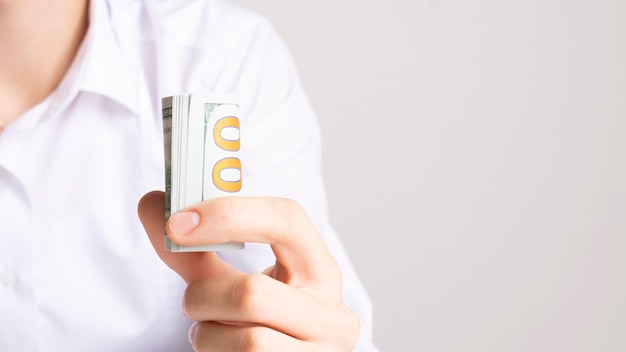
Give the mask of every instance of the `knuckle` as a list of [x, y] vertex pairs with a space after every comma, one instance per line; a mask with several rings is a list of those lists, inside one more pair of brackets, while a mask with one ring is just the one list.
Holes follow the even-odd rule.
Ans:
[[332, 320], [327, 322], [326, 326], [328, 327], [328, 343], [343, 351], [352, 351], [357, 344], [361, 333], [361, 321], [358, 315], [351, 309], [344, 305], [336, 308], [337, 314], [334, 314]]
[[285, 198], [276, 198], [273, 203], [273, 210], [276, 215], [278, 223], [288, 232], [291, 225], [295, 218], [299, 216], [303, 213], [303, 209], [301, 205], [296, 201], [291, 199]]
[[351, 349], [355, 347], [358, 342], [359, 337], [361, 333], [361, 321], [358, 315], [349, 308], [345, 306], [345, 314], [343, 314], [342, 325], [343, 325], [340, 330], [344, 332], [341, 336], [343, 343], [345, 347]]
[[350, 343], [353, 348], [356, 345], [361, 334], [361, 330], [362, 328], [360, 319], [354, 312], [350, 311], [351, 320], [350, 324], [351, 328], [351, 332], [352, 340]]
[[231, 199], [225, 197], [221, 198], [215, 198], [208, 202], [208, 206], [206, 210], [206, 214], [210, 219], [211, 223], [219, 227], [226, 227], [236, 221], [238, 212], [235, 205]]
[[262, 316], [264, 308], [264, 302], [268, 293], [267, 284], [268, 277], [261, 274], [244, 275], [232, 292], [233, 296], [233, 304], [240, 312], [244, 312], [248, 317], [250, 319], [256, 320]]
[[264, 351], [268, 345], [266, 335], [264, 329], [260, 327], [253, 327], [245, 329], [241, 335], [239, 342], [239, 350], [243, 352], [257, 352]]

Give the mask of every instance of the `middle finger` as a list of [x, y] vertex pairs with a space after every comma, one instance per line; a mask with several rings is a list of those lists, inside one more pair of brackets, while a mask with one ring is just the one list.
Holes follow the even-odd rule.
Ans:
[[308, 292], [304, 289], [297, 289], [262, 274], [234, 276], [199, 280], [191, 283], [184, 294], [183, 307], [186, 315], [190, 318], [197, 321], [224, 321], [253, 323], [263, 325], [303, 340], [312, 340], [322, 335], [324, 329], [342, 322], [337, 322], [338, 309], [342, 309], [341, 298], [337, 298], [337, 304], [323, 305]]

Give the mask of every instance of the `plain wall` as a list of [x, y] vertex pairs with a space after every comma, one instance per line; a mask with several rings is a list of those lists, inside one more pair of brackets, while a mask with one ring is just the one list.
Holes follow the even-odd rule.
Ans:
[[319, 116], [324, 134], [324, 165], [332, 219], [375, 304], [375, 339], [382, 351], [626, 351], [626, 0], [435, 0], [337, 1], [237, 0], [270, 18], [294, 55], [306, 89]]

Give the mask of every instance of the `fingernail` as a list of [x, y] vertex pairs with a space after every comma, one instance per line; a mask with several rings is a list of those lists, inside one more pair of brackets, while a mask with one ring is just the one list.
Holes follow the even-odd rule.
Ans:
[[198, 325], [198, 324], [196, 321], [190, 328], [188, 333], [188, 337], [189, 343], [193, 346], [195, 340], [195, 336]]
[[189, 316], [186, 310], [186, 302], [185, 304], [186, 298], [185, 300], [186, 294], [183, 294], [182, 298], [181, 299], [181, 309], [185, 317], [189, 318]]
[[194, 212], [180, 212], [173, 215], [169, 220], [169, 226], [175, 236], [184, 236], [188, 234], [194, 230], [198, 225], [200, 221], [200, 217], [198, 213]]

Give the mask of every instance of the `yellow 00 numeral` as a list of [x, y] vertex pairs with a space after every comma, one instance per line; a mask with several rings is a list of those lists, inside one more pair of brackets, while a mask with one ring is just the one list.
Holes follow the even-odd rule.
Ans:
[[[220, 159], [216, 162], [213, 168], [212, 177], [214, 185], [220, 190], [224, 192], [237, 192], [241, 190], [242, 184], [241, 161], [235, 157], [228, 157]], [[229, 116], [220, 119], [215, 123], [213, 134], [216, 145], [223, 150], [229, 152], [234, 152], [240, 150], [240, 139], [238, 136], [236, 140], [225, 139], [222, 135], [222, 131], [226, 128], [235, 128], [238, 132], [240, 128], [240, 123], [238, 118], [233, 116]], [[239, 179], [235, 181], [225, 180], [221, 177], [221, 172], [227, 169], [235, 169], [239, 171]]]

